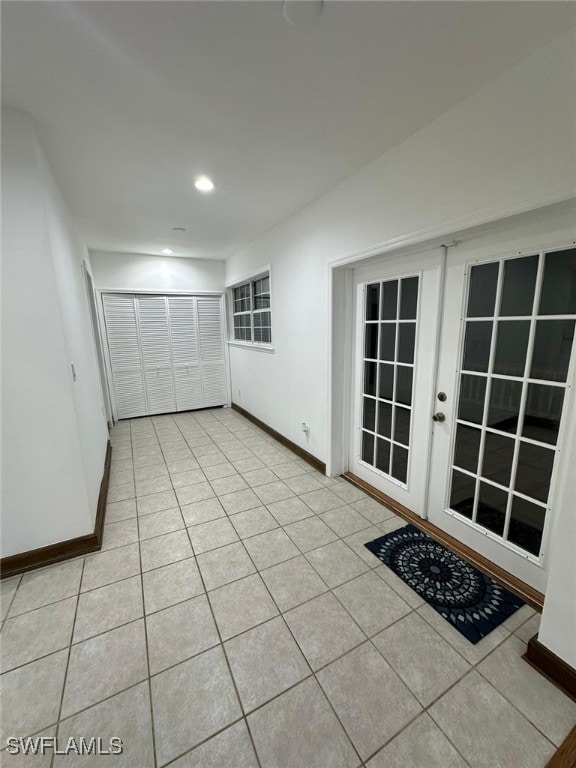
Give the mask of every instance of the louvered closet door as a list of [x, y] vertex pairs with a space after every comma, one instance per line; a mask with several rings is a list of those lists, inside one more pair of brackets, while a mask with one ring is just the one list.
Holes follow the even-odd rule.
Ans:
[[135, 301], [134, 296], [112, 295], [103, 295], [103, 301], [110, 360], [117, 411], [117, 418], [122, 419], [144, 415], [147, 411], [147, 406], [141, 357]]
[[203, 396], [199, 355], [198, 334], [198, 327], [196, 311], [196, 298], [189, 296], [171, 296], [167, 298], [168, 304], [174, 378], [177, 409], [179, 411], [201, 408], [203, 404]]
[[220, 297], [197, 297], [197, 303], [201, 372], [204, 400], [204, 407], [223, 405], [227, 403], [227, 393], [224, 342], [224, 330], [222, 306], [222, 301]]
[[176, 410], [176, 397], [174, 383], [169, 323], [166, 296], [141, 296], [136, 299], [137, 305], [145, 383], [148, 405], [148, 414], [154, 414], [172, 412]]

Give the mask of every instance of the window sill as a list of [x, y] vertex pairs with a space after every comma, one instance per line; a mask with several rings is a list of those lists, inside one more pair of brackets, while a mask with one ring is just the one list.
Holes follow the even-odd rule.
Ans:
[[264, 344], [255, 344], [250, 342], [234, 341], [228, 341], [228, 346], [243, 348], [271, 354], [275, 354], [275, 349], [272, 345]]

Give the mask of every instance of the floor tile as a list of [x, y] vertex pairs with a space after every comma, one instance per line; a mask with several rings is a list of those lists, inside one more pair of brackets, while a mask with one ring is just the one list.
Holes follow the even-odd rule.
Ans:
[[11, 608], [12, 602], [22, 577], [19, 575], [11, 578], [3, 579], [0, 583], [0, 620], [3, 620]]
[[229, 515], [245, 511], [262, 505], [260, 500], [251, 489], [245, 489], [220, 496], [219, 498], [224, 508]]
[[238, 540], [238, 536], [233, 526], [227, 518], [220, 518], [215, 520], [190, 527], [188, 530], [195, 554], [199, 555], [203, 553], [231, 543]]
[[332, 486], [331, 487], [332, 492], [345, 502], [350, 503], [366, 498], [366, 494], [361, 490], [350, 483], [346, 482], [338, 483]]
[[134, 498], [136, 494], [134, 484], [133, 482], [110, 487], [108, 491], [107, 502], [111, 503]]
[[216, 453], [212, 454], [198, 457], [198, 463], [200, 467], [204, 470], [212, 466], [229, 463], [227, 457], [220, 453]]
[[200, 653], [219, 643], [219, 638], [206, 595], [202, 595], [147, 616], [147, 632], [150, 672], [151, 676]]
[[511, 636], [477, 666], [477, 670], [507, 699], [550, 740], [558, 747], [576, 722], [576, 703], [563, 693], [522, 659], [527, 647], [518, 637]]
[[427, 714], [423, 713], [390, 742], [367, 763], [367, 768], [467, 768], [467, 764], [448, 740]]
[[169, 473], [172, 475], [199, 469], [199, 464], [194, 458], [187, 458], [185, 459], [172, 459], [166, 462]]
[[142, 575], [144, 595], [145, 609], [147, 614], [157, 611], [201, 594], [204, 590], [198, 569], [194, 558], [189, 558], [169, 565], [146, 572]]
[[367, 497], [356, 502], [352, 502], [351, 506], [373, 524], [379, 523], [389, 518], [395, 517], [395, 513], [379, 502], [371, 498]]
[[515, 632], [529, 619], [535, 615], [535, 610], [526, 604], [525, 604], [503, 622], [502, 621], [502, 626], [510, 632]]
[[171, 475], [171, 481], [174, 488], [177, 489], [185, 487], [190, 485], [194, 485], [202, 482], [206, 482], [206, 477], [203, 471], [199, 469], [195, 469]]
[[425, 604], [424, 599], [404, 581], [398, 576], [387, 566], [381, 565], [373, 571], [381, 578], [413, 609], [419, 608]]
[[242, 477], [238, 474], [236, 474], [212, 480], [211, 483], [214, 492], [219, 496], [231, 493], [235, 491], [243, 490], [248, 488], [248, 485]]
[[345, 729], [362, 758], [366, 759], [395, 735], [420, 712], [422, 708], [406, 686], [400, 680], [371, 643], [365, 643], [317, 673], [318, 680]]
[[292, 461], [288, 461], [286, 462], [275, 466], [273, 471], [280, 479], [285, 480], [300, 475], [305, 474], [305, 470], [299, 465]]
[[471, 666], [416, 613], [411, 613], [377, 635], [373, 639], [374, 644], [423, 706], [427, 707], [470, 670]]
[[223, 640], [228, 639], [275, 616], [278, 612], [263, 582], [259, 575], [255, 574], [209, 592], [209, 598]]
[[426, 604], [417, 609], [417, 613], [423, 618], [451, 645], [472, 665], [478, 663], [510, 635], [501, 625], [496, 628], [476, 644], [471, 643], [435, 610], [430, 605]]
[[248, 485], [253, 488], [277, 481], [278, 479], [277, 475], [269, 468], [265, 468], [261, 469], [256, 469], [243, 473], [243, 478]]
[[369, 566], [362, 560], [342, 541], [336, 541], [306, 553], [306, 557], [328, 586], [332, 588], [352, 579], [369, 570]]
[[[40, 754], [34, 755], [31, 751], [28, 755], [20, 754], [11, 755], [5, 751], [1, 752], [2, 768], [50, 768], [52, 760], [52, 753], [48, 748], [44, 755]], [[56, 736], [57, 726], [55, 725], [34, 735], [35, 738], [42, 737], [52, 738]]]
[[318, 517], [315, 516], [298, 521], [285, 527], [286, 532], [302, 552], [307, 552], [337, 539], [337, 535], [324, 523]]
[[225, 650], [245, 713], [250, 712], [311, 674], [309, 666], [287, 628], [282, 618], [278, 617], [225, 642]]
[[269, 510], [280, 525], [285, 526], [304, 519], [314, 517], [314, 513], [302, 500], [297, 497], [293, 497], [267, 505]]
[[140, 544], [142, 564], [142, 571], [146, 571], [166, 565], [181, 560], [191, 557], [193, 553], [186, 530], [181, 530], [170, 533], [143, 541]]
[[176, 507], [179, 505], [175, 493], [171, 490], [161, 492], [141, 497], [137, 499], [137, 507], [138, 515], [145, 515]]
[[152, 678], [152, 695], [155, 738], [159, 767], [184, 753], [241, 717], [241, 710], [222, 649], [218, 647], [207, 651]]
[[553, 744], [546, 739], [492, 686], [476, 672], [472, 671], [451, 689], [428, 710], [429, 714], [467, 761], [472, 768], [492, 768], [496, 766], [520, 766], [524, 768], [542, 768], [555, 751]]
[[541, 617], [541, 613], [536, 613], [518, 628], [514, 630], [514, 634], [527, 644], [532, 637], [538, 633], [540, 625]]
[[256, 569], [242, 543], [236, 542], [197, 556], [197, 561], [207, 590], [214, 589], [254, 573]]
[[257, 760], [245, 722], [241, 721], [228, 728], [174, 762], [170, 768], [225, 768], [229, 766], [235, 768], [259, 768]]
[[227, 462], [222, 464], [215, 465], [211, 467], [207, 467], [203, 470], [206, 477], [209, 481], [231, 476], [238, 474], [233, 465]]
[[345, 505], [321, 514], [318, 516], [339, 536], [344, 537], [366, 528], [370, 525], [364, 517], [350, 506]]
[[318, 575], [311, 565], [301, 555], [266, 569], [260, 574], [282, 613], [302, 603], [327, 591], [328, 587]]
[[73, 737], [78, 739], [79, 735], [91, 736], [97, 734], [107, 747], [111, 738], [116, 737], [122, 740], [123, 754], [119, 756], [85, 757], [80, 758], [76, 755], [56, 756], [54, 762], [54, 768], [62, 768], [69, 766], [100, 764], [112, 765], [124, 768], [154, 768], [154, 757], [150, 706], [149, 687], [147, 682], [143, 682], [61, 722], [58, 736], [64, 742]]
[[27, 736], [57, 722], [69, 651], [65, 649], [4, 674], [0, 678], [0, 692], [2, 703], [2, 716], [0, 720], [0, 737], [4, 748], [8, 736]]
[[216, 497], [192, 503], [181, 507], [181, 511], [186, 525], [189, 526], [197, 525], [226, 516], [226, 513], [220, 502]]
[[376, 568], [382, 565], [382, 562], [371, 552], [363, 545], [383, 535], [381, 529], [375, 526], [371, 526], [349, 536], [346, 536], [344, 540], [356, 553], [360, 557], [372, 568]]
[[332, 594], [328, 593], [318, 597], [295, 608], [285, 614], [285, 618], [300, 647], [313, 669], [317, 670], [364, 641], [366, 639], [364, 634]]
[[322, 487], [321, 489], [300, 495], [300, 498], [316, 513], [321, 513], [329, 511], [345, 504], [343, 500], [337, 497], [330, 489]]
[[262, 768], [357, 768], [359, 759], [343, 729], [339, 723], [316, 681], [310, 678], [269, 703], [249, 716], [248, 720]]
[[118, 485], [129, 484], [134, 484], [134, 472], [132, 468], [118, 471], [112, 472], [111, 471], [109, 483], [110, 487], [114, 487]]
[[130, 499], [124, 501], [112, 503], [107, 503], [106, 508], [106, 515], [105, 519], [106, 523], [118, 522], [118, 521], [135, 517], [137, 513], [136, 508], [136, 499]]
[[230, 521], [233, 525], [241, 539], [247, 538], [267, 531], [278, 527], [278, 523], [266, 508], [262, 506], [239, 513], [230, 516]]
[[284, 479], [285, 484], [297, 495], [320, 490], [323, 488], [322, 484], [310, 476], [308, 472], [304, 471], [303, 473]]
[[255, 488], [255, 492], [263, 504], [269, 504], [292, 497], [294, 494], [292, 490], [280, 480], [276, 479], [275, 481], [258, 486]]
[[185, 528], [183, 518], [178, 507], [177, 509], [163, 510], [163, 511], [140, 517], [138, 521], [139, 539], [143, 540]]
[[143, 614], [143, 608], [141, 578], [139, 575], [81, 594], [78, 603], [73, 639], [75, 643], [135, 620], [141, 618]]
[[246, 539], [244, 544], [257, 568], [262, 570], [301, 554], [292, 541], [282, 529], [277, 528], [265, 533]]
[[131, 518], [126, 520], [109, 523], [104, 526], [102, 546], [100, 551], [106, 551], [127, 545], [132, 543], [138, 541], [138, 527], [136, 518]]
[[155, 477], [148, 477], [144, 479], [136, 481], [136, 492], [138, 497], [141, 497], [165, 491], [173, 490], [172, 482], [168, 474]]
[[[46, 568], [36, 570], [23, 575], [9, 613], [10, 617], [75, 595], [79, 592], [82, 570], [82, 559], [67, 562]], [[12, 583], [17, 586], [18, 580]]]
[[176, 489], [176, 493], [179, 505], [185, 505], [206, 500], [215, 496], [214, 492], [210, 483], [206, 481], [202, 481], [193, 485], [184, 486]]
[[409, 613], [413, 610], [389, 587], [374, 572], [370, 571], [335, 589], [334, 593], [366, 633], [371, 636], [385, 628]]
[[254, 456], [249, 456], [251, 457], [234, 459], [232, 462], [234, 466], [238, 472], [242, 473], [253, 470], [265, 468], [264, 464], [261, 460]]
[[6, 620], [0, 634], [0, 641], [2, 652], [0, 659], [0, 670], [4, 672], [59, 650], [69, 645], [71, 637], [77, 598], [73, 597], [17, 616]]
[[139, 468], [135, 470], [135, 475], [136, 483], [143, 480], [161, 477], [168, 477], [168, 469], [164, 463], [149, 467]]
[[62, 717], [67, 717], [145, 679], [148, 675], [146, 655], [146, 644], [143, 620], [139, 620], [72, 646], [62, 708]]

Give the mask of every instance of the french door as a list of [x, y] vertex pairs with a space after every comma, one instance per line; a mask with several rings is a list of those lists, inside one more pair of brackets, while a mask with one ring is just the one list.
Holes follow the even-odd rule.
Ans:
[[576, 320], [576, 250], [573, 246], [545, 248], [527, 238], [527, 247], [502, 255], [495, 246], [461, 245], [448, 254], [443, 271], [440, 251], [389, 260], [355, 270], [356, 316], [354, 407], [350, 462], [352, 472], [535, 588], [544, 590], [546, 580], [546, 542], [559, 490], [559, 475], [575, 458], [562, 455], [563, 438], [573, 416], [572, 391], [576, 356], [573, 351]]

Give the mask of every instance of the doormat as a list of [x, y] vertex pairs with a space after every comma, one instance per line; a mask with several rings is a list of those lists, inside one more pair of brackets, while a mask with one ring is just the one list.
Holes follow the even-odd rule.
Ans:
[[498, 626], [524, 604], [522, 600], [426, 534], [409, 523], [403, 527], [366, 544], [367, 548], [406, 583], [456, 629], [474, 645]]

